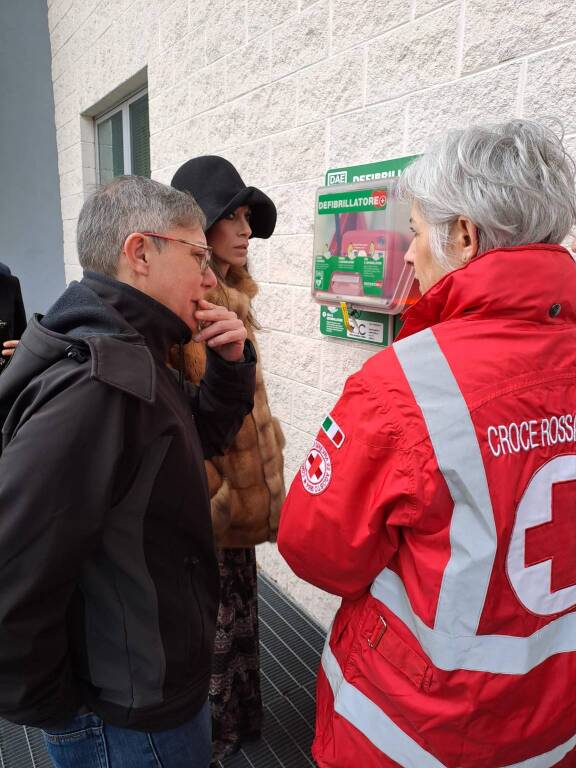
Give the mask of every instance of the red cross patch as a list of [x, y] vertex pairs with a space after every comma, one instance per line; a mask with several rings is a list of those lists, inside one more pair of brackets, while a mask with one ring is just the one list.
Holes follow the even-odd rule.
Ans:
[[304, 488], [310, 493], [315, 495], [323, 492], [330, 482], [332, 473], [331, 463], [329, 455], [325, 448], [319, 441], [316, 440], [308, 455], [302, 465], [300, 470], [301, 478]]

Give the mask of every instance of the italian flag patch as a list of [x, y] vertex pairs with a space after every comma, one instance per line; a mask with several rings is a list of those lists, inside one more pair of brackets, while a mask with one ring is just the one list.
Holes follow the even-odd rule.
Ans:
[[327, 415], [322, 424], [322, 429], [333, 444], [339, 449], [345, 440], [345, 435], [338, 425], [331, 416]]

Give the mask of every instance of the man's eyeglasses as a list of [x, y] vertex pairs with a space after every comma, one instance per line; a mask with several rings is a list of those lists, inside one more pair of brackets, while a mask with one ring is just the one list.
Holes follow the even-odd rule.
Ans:
[[163, 240], [177, 242], [202, 251], [201, 254], [193, 252], [189, 255], [195, 256], [199, 260], [201, 273], [205, 273], [209, 266], [212, 258], [213, 249], [209, 246], [188, 241], [178, 238], [153, 232], [146, 231], [139, 233], [145, 236], [154, 237]]

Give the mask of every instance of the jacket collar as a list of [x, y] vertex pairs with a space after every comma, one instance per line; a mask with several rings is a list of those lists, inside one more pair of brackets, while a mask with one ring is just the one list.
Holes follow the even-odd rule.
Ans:
[[[444, 321], [464, 316], [513, 317], [525, 321], [545, 324], [576, 323], [576, 264], [566, 249], [560, 245], [533, 244], [524, 246], [486, 251], [464, 266], [447, 274], [421, 297], [402, 317], [404, 323], [397, 340]], [[551, 316], [550, 308], [558, 303], [561, 309], [557, 316]]]
[[85, 271], [81, 284], [93, 291], [108, 305], [114, 309], [129, 326], [145, 339], [147, 345], [155, 356], [164, 361], [168, 358], [168, 352], [173, 345], [190, 341], [191, 333], [187, 325], [169, 309], [146, 294], [121, 281], [96, 272]]

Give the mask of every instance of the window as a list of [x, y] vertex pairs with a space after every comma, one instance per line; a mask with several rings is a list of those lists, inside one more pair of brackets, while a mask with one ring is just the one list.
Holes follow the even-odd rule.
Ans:
[[97, 169], [100, 183], [106, 183], [116, 176], [127, 174], [150, 176], [150, 161], [148, 99], [147, 92], [140, 92], [96, 120]]

